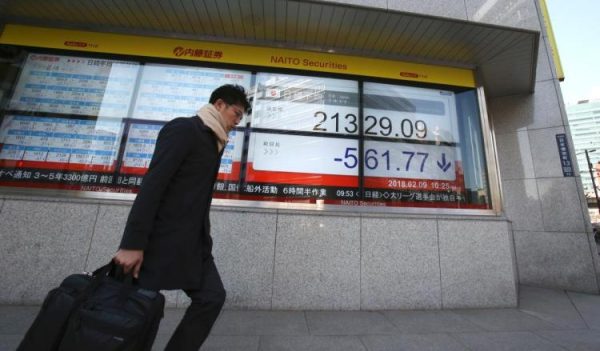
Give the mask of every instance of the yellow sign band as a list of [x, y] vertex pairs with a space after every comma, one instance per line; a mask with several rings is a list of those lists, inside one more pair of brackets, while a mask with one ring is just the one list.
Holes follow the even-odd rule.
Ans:
[[548, 8], [545, 0], [540, 0], [541, 10], [543, 15], [544, 23], [548, 37], [552, 53], [551, 53], [554, 61], [556, 74], [558, 79], [561, 81], [565, 80], [564, 73], [558, 50], [558, 47], [555, 38], [552, 25], [550, 19]]
[[388, 60], [305, 51], [199, 41], [93, 32], [57, 29], [7, 24], [0, 38], [0, 43], [25, 46], [93, 52], [175, 59], [283, 68], [392, 79], [442, 84], [464, 87], [475, 87], [474, 71], [468, 69], [421, 64]]

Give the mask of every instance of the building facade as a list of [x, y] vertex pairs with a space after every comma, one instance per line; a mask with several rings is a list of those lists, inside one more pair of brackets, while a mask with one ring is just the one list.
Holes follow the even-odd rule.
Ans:
[[[211, 215], [214, 254], [228, 293], [227, 308], [355, 310], [392, 309], [436, 309], [516, 306], [519, 284], [598, 293], [598, 260], [579, 173], [553, 55], [543, 1], [529, 0], [478, 1], [307, 1], [279, 0], [177, 1], [123, 2], [11, 1], [0, 1], [1, 104], [0, 157], [0, 262], [5, 268], [0, 275], [4, 287], [0, 303], [39, 304], [47, 291], [69, 273], [93, 269], [109, 260], [116, 250], [132, 200], [149, 162], [158, 129], [171, 118], [193, 114], [214, 87], [224, 83], [242, 84], [252, 93], [252, 111], [232, 133], [219, 173]], [[169, 305], [186, 305], [185, 294], [175, 291], [167, 293]]]

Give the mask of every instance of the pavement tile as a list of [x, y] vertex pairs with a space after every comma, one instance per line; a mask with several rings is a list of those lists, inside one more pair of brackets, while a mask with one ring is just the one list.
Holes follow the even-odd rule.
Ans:
[[0, 306], [0, 328], [0, 334], [24, 334], [29, 328], [40, 310], [40, 306], [31, 306], [9, 305]]
[[428, 333], [446, 333], [469, 332], [484, 331], [484, 329], [472, 323], [465, 318], [451, 311], [385, 311], [384, 314], [388, 319], [393, 324], [398, 328], [401, 333], [417, 334]]
[[[433, 310], [417, 311], [272, 311], [225, 310], [221, 313], [212, 332], [201, 351], [225, 351], [316, 350], [329, 351], [442, 350], [446, 351], [461, 350], [542, 350], [546, 351], [563, 350], [600, 350], [600, 296], [521, 286], [520, 309]], [[0, 305], [0, 351], [14, 351], [39, 311], [40, 306]], [[177, 324], [185, 313], [184, 309], [167, 308], [157, 336], [153, 350], [163, 350]]]
[[[207, 339], [199, 351], [257, 351], [259, 344], [259, 336], [219, 336], [211, 334]], [[171, 337], [171, 333], [166, 334], [164, 333], [158, 333], [152, 348], [152, 351], [163, 351]]]
[[265, 336], [261, 338], [259, 351], [368, 351], [364, 346], [358, 337], [354, 336]]
[[524, 331], [547, 330], [555, 330], [560, 329], [559, 327], [516, 309], [487, 309], [485, 310], [458, 310], [454, 312], [467, 319], [471, 322], [479, 326], [488, 331]]
[[222, 336], [210, 335], [205, 342], [199, 351], [255, 351], [259, 350], [259, 336]]
[[596, 351], [600, 350], [600, 332], [593, 330], [566, 330], [562, 331], [540, 331], [534, 332], [543, 338], [561, 346], [570, 351]]
[[20, 334], [16, 335], [12, 335], [0, 334], [0, 351], [12, 351], [16, 350], [23, 337], [24, 336]]
[[153, 344], [152, 351], [160, 351], [164, 350], [165, 347], [171, 336], [171, 333], [158, 333]]
[[466, 333], [452, 334], [472, 351], [550, 351], [560, 351], [565, 349], [531, 332], [487, 332], [485, 333]]
[[590, 329], [600, 330], [600, 295], [595, 295], [578, 293], [570, 292], [566, 292], [582, 317]]
[[443, 351], [462, 351], [469, 350], [447, 334], [406, 334], [404, 335], [368, 335], [361, 338], [369, 351]]
[[304, 312], [300, 311], [223, 311], [213, 327], [211, 333], [215, 335], [309, 335]]
[[393, 334], [399, 331], [386, 319], [382, 313], [378, 312], [354, 311], [339, 311], [327, 312], [306, 312], [306, 316], [310, 333], [314, 335], [356, 335], [379, 334]]
[[588, 327], [566, 292], [562, 290], [555, 290], [524, 286], [521, 286], [519, 290], [520, 294], [519, 307], [521, 311], [558, 326], [561, 329], [587, 329]]
[[159, 334], [163, 333], [167, 334], [171, 334], [175, 329], [183, 317], [184, 313], [185, 313], [185, 309], [181, 308], [165, 308], [163, 317], [160, 324], [158, 332]]

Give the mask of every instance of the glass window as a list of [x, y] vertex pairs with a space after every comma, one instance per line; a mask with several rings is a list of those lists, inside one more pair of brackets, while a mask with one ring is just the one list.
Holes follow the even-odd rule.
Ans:
[[419, 87], [362, 80], [271, 72], [147, 62], [143, 59], [134, 60], [13, 51], [14, 55], [2, 65], [2, 101], [0, 136], [0, 187], [62, 189], [67, 196], [75, 191], [87, 191], [107, 197], [112, 193], [136, 193], [151, 159], [158, 133], [164, 124], [175, 117], [192, 115], [208, 101], [211, 91], [223, 84], [239, 84], [248, 89], [253, 109], [230, 134], [215, 186], [215, 198], [245, 201], [244, 206], [259, 201], [267, 204], [288, 203], [326, 205], [469, 209], [491, 209], [491, 203], [478, 97], [474, 89]]
[[2, 146], [0, 153], [0, 179], [1, 185], [81, 190], [83, 185], [98, 185], [102, 183], [111, 183], [117, 167], [118, 153], [124, 127], [123, 119], [127, 114], [130, 107], [139, 66], [136, 62], [57, 55], [31, 53], [26, 56], [15, 87], [4, 111], [0, 133], [0, 142]]
[[[153, 153], [158, 132], [166, 122], [181, 116], [193, 116], [201, 106], [208, 103], [212, 91], [223, 84], [237, 84], [249, 89], [252, 76], [250, 72], [175, 65], [155, 64], [145, 64], [143, 66], [127, 134], [125, 147], [120, 170], [121, 174], [133, 176], [141, 176], [145, 174]], [[219, 174], [219, 179], [239, 180], [239, 167], [243, 137], [243, 131], [236, 129], [231, 132], [229, 136], [230, 140], [224, 153]]]
[[390, 206], [407, 207], [464, 208], [490, 208], [489, 197], [487, 193], [486, 177], [478, 109], [475, 92], [457, 93], [447, 90], [430, 89], [375, 83], [364, 83], [363, 123], [364, 143], [364, 196], [366, 200]]
[[[158, 131], [168, 121], [179, 116], [193, 116], [198, 108], [207, 103], [211, 92], [218, 86], [228, 83], [240, 84], [249, 89], [251, 73], [242, 71], [154, 64], [88, 57], [31, 53], [20, 63], [21, 69], [11, 97], [4, 108], [0, 136], [0, 186], [27, 187], [103, 192], [135, 192], [140, 186], [152, 156]], [[235, 148], [236, 131], [232, 131], [228, 151], [224, 156], [220, 176], [227, 178], [232, 172], [230, 165], [234, 157], [242, 152]]]
[[272, 200], [290, 202], [329, 203], [339, 197], [335, 194], [343, 191], [356, 194], [359, 185], [358, 176], [358, 82], [348, 80], [269, 73], [258, 73], [256, 77], [252, 115], [248, 125], [250, 132], [247, 161], [240, 191], [242, 198], [254, 198], [258, 195]]

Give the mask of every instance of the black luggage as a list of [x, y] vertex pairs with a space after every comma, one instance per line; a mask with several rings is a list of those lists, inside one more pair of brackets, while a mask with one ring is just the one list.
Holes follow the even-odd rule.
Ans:
[[164, 296], [158, 292], [140, 288], [134, 285], [131, 275], [125, 276], [116, 273], [118, 266], [111, 262], [95, 271], [92, 275], [80, 274], [73, 274], [64, 279], [60, 286], [49, 292], [36, 318], [16, 351], [38, 351], [42, 350], [57, 351], [110, 351], [114, 350], [131, 351], [141, 351], [150, 350], [157, 332], [164, 307]]

